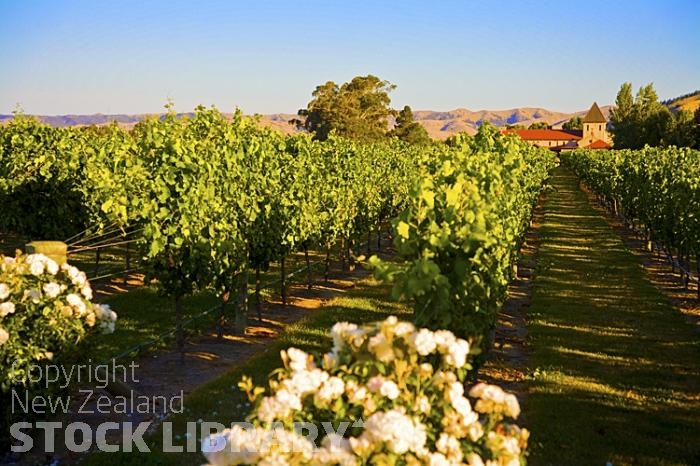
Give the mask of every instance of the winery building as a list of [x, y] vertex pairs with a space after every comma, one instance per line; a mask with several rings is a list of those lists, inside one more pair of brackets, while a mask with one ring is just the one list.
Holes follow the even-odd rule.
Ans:
[[610, 149], [612, 140], [607, 130], [607, 120], [595, 101], [582, 120], [583, 130], [545, 129], [524, 129], [504, 130], [503, 134], [515, 134], [524, 140], [528, 141], [537, 146], [557, 151], [580, 148], [599, 149]]

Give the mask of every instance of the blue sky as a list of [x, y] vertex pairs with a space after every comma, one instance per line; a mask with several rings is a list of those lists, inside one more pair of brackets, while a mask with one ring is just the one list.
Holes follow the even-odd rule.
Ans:
[[0, 113], [10, 113], [18, 103], [29, 114], [160, 112], [169, 97], [180, 111], [189, 111], [199, 103], [230, 111], [238, 105], [245, 113], [294, 112], [307, 104], [315, 87], [330, 79], [340, 84], [357, 75], [374, 74], [397, 85], [391, 96], [394, 108], [409, 104], [415, 109], [449, 110], [463, 106], [472, 110], [537, 106], [563, 112], [587, 109], [592, 101], [612, 103], [622, 82], [631, 81], [635, 88], [652, 81], [661, 99], [700, 89], [700, 2], [695, 0], [477, 1], [351, 1], [315, 0], [209, 1], [151, 0], [119, 1], [0, 0]]

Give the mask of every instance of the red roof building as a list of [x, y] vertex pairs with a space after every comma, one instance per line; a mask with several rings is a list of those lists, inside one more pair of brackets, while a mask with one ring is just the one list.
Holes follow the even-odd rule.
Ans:
[[592, 149], [610, 149], [612, 146], [608, 143], [602, 140], [597, 140], [592, 143], [586, 146], [585, 147], [585, 148]]
[[593, 149], [607, 149], [611, 148], [611, 138], [606, 128], [607, 122], [602, 112], [595, 102], [582, 120], [584, 130], [545, 129], [525, 129], [503, 130], [503, 134], [514, 134], [527, 141], [539, 147], [548, 148], [554, 151], [568, 150], [583, 147]]

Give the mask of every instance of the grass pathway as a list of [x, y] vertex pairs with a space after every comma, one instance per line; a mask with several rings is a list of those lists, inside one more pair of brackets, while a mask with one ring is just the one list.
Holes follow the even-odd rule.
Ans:
[[700, 335], [646, 279], [639, 260], [627, 249], [608, 223], [589, 203], [573, 175], [560, 166], [554, 171], [540, 231], [539, 261], [528, 318], [530, 357], [530, 378], [526, 412], [528, 424], [532, 431], [530, 464], [535, 465], [647, 465], [700, 465]]

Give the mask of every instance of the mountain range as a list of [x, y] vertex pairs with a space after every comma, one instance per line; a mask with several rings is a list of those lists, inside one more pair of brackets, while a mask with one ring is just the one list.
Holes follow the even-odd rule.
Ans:
[[[556, 112], [542, 108], [523, 107], [504, 110], [482, 110], [474, 111], [463, 108], [443, 112], [430, 110], [417, 110], [413, 112], [414, 119], [424, 126], [431, 138], [440, 140], [460, 132], [475, 133], [480, 124], [486, 121], [500, 127], [517, 124], [522, 125], [526, 127], [537, 121], [542, 121], [555, 127], [559, 126], [574, 116], [584, 116], [587, 110], [571, 113]], [[105, 125], [115, 121], [121, 126], [129, 128], [148, 116], [147, 114], [119, 114], [113, 115], [95, 114], [93, 115], [37, 115], [38, 119], [52, 126], [76, 126]], [[286, 134], [297, 130], [287, 122], [297, 116], [290, 113], [277, 113], [268, 115], [260, 115], [260, 121], [262, 125], [274, 128]], [[12, 115], [0, 115], [0, 124], [5, 123], [12, 119]], [[609, 105], [600, 108], [607, 117], [611, 109]]]
[[[553, 111], [543, 108], [522, 107], [504, 110], [483, 110], [473, 111], [463, 108], [446, 111], [418, 110], [413, 112], [414, 119], [425, 127], [431, 138], [441, 140], [460, 132], [474, 134], [483, 122], [488, 122], [498, 127], [504, 127], [508, 125], [520, 125], [527, 127], [536, 122], [545, 122], [553, 128], [561, 128], [562, 124], [575, 116], [583, 117], [586, 113], [587, 109], [571, 113]], [[116, 121], [121, 127], [130, 128], [150, 114], [117, 114], [107, 115], [103, 114], [81, 115], [70, 114], [49, 116], [39, 115], [35, 117], [43, 122], [56, 127], [73, 126], [105, 125]], [[700, 108], [700, 89], [662, 102], [673, 112], [683, 110], [694, 112]], [[288, 122], [298, 116], [294, 114], [282, 113], [259, 115], [261, 125], [273, 128], [285, 134], [293, 133], [297, 129]], [[13, 115], [0, 115], [0, 125], [5, 124], [11, 120]], [[605, 117], [609, 118], [611, 104], [600, 107]]]
[[[542, 108], [522, 107], [504, 110], [483, 110], [473, 111], [463, 108], [446, 111], [418, 110], [413, 112], [414, 119], [425, 127], [431, 138], [441, 140], [460, 132], [474, 134], [482, 123], [487, 121], [498, 127], [504, 127], [508, 125], [520, 125], [527, 127], [535, 122], [545, 122], [554, 128], [560, 128], [562, 124], [575, 116], [583, 117], [588, 109], [570, 113], [552, 111]], [[73, 126], [106, 125], [115, 121], [122, 127], [129, 128], [150, 115], [147, 114], [117, 114], [107, 115], [103, 114], [81, 115], [71, 115], [37, 116], [37, 118], [47, 124], [60, 127]], [[278, 113], [277, 114], [259, 115], [261, 125], [274, 128], [287, 135], [297, 130], [288, 122], [298, 116], [294, 114]], [[700, 90], [662, 102], [673, 112], [684, 110], [693, 112], [700, 108]], [[0, 124], [6, 124], [13, 116], [0, 114]], [[611, 105], [600, 107], [605, 117], [609, 118]]]

